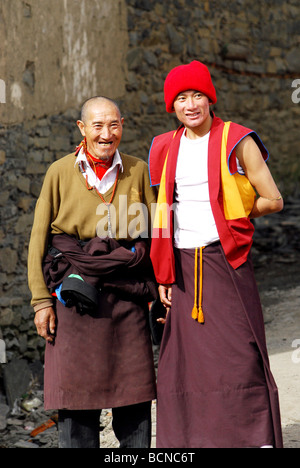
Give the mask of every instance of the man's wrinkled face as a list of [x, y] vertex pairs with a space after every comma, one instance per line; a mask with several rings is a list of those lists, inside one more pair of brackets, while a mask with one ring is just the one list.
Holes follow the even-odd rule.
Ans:
[[112, 102], [104, 100], [99, 100], [90, 104], [86, 110], [84, 121], [78, 121], [77, 124], [83, 136], [86, 137], [87, 145], [87, 149], [92, 156], [98, 159], [107, 160], [113, 157], [121, 141], [122, 136], [124, 119], [122, 118], [118, 109]]

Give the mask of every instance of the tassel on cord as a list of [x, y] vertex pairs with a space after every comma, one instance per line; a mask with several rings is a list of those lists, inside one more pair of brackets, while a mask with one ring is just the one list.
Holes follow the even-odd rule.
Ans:
[[199, 301], [198, 318], [198, 322], [204, 325], [205, 321], [202, 305], [203, 289], [203, 251], [204, 247], [203, 246], [200, 250], [200, 284]]
[[[205, 324], [205, 320], [202, 306], [203, 288], [203, 253], [204, 247], [200, 248], [201, 249], [195, 248], [195, 270], [194, 274], [195, 284], [195, 291], [194, 306], [192, 312], [192, 318], [197, 321], [201, 324]], [[199, 307], [198, 304], [198, 250], [200, 250], [200, 271], [199, 284], [200, 288], [199, 295]]]
[[195, 251], [195, 266], [194, 277], [195, 285], [194, 289], [195, 293], [194, 306], [192, 312], [192, 318], [195, 320], [199, 319], [198, 318], [198, 309], [197, 305], [198, 297], [198, 248], [196, 248]]

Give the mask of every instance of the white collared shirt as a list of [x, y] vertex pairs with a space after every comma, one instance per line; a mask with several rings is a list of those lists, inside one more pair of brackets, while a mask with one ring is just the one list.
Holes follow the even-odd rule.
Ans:
[[90, 186], [97, 189], [101, 194], [104, 194], [114, 185], [119, 167], [121, 172], [123, 172], [123, 165], [121, 157], [119, 151], [117, 150], [114, 156], [112, 165], [107, 171], [101, 180], [97, 176], [91, 167], [87, 159], [82, 147], [76, 159], [75, 166], [78, 164], [81, 172], [83, 176], [87, 181]]

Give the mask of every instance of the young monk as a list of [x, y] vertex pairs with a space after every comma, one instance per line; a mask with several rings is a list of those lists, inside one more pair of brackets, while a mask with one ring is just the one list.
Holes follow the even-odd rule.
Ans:
[[282, 438], [277, 388], [270, 370], [261, 304], [254, 276], [250, 253], [254, 229], [251, 219], [283, 210], [283, 199], [266, 164], [268, 153], [258, 135], [252, 130], [234, 123], [225, 123], [213, 114], [210, 107], [217, 102], [216, 92], [208, 68], [202, 63], [196, 61], [176, 68], [167, 75], [164, 92], [167, 112], [175, 114], [182, 124], [178, 130], [154, 138], [149, 157], [151, 184], [160, 186], [152, 241], [151, 256], [162, 302], [167, 312], [158, 370], [158, 391], [157, 448], [205, 448], [282, 447]]

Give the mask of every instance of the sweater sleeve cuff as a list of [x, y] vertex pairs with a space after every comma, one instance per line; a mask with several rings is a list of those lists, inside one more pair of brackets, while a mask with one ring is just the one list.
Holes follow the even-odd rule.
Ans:
[[53, 307], [53, 301], [49, 300], [35, 305], [33, 307], [35, 313], [36, 313], [41, 310], [45, 308], [52, 307]]

